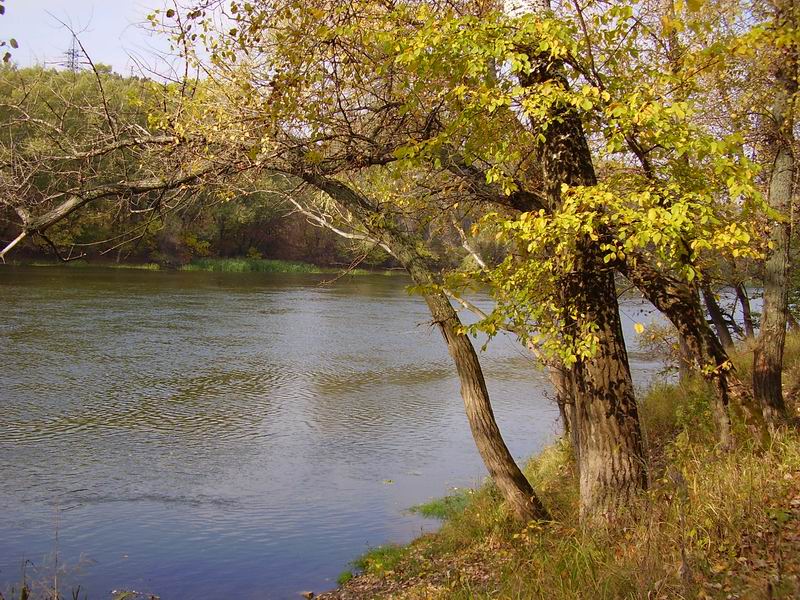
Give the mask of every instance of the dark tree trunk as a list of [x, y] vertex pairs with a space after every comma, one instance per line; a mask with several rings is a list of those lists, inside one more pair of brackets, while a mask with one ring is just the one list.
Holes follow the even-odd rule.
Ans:
[[678, 355], [679, 383], [686, 383], [691, 377], [694, 370], [693, 367], [694, 361], [690, 347], [684, 335], [678, 333], [678, 345], [679, 343]]
[[748, 292], [744, 284], [738, 283], [735, 288], [738, 299], [742, 306], [745, 337], [750, 338], [754, 337], [754, 327], [752, 315], [752, 311]]
[[719, 339], [722, 345], [726, 349], [733, 348], [734, 344], [722, 311], [717, 302], [713, 292], [708, 284], [703, 284], [702, 289], [703, 295], [707, 309], [716, 330]]
[[729, 409], [739, 413], [756, 439], [763, 441], [766, 434], [765, 424], [759, 407], [746, 387], [739, 378], [734, 367], [721, 343], [708, 324], [696, 290], [684, 282], [668, 278], [648, 266], [642, 261], [633, 261], [619, 265], [620, 270], [643, 294], [657, 308], [671, 321], [685, 341], [703, 376], [714, 385], [715, 393], [712, 409], [717, 426], [719, 439], [722, 446], [728, 448], [732, 446], [731, 422]]
[[462, 323], [446, 295], [435, 288], [435, 270], [418, 251], [416, 240], [395, 228], [385, 219], [374, 219], [381, 213], [367, 199], [339, 181], [323, 177], [305, 174], [303, 178], [325, 192], [364, 223], [383, 221], [383, 225], [374, 228], [373, 235], [387, 246], [410, 275], [415, 284], [421, 289], [434, 323], [440, 329], [456, 368], [461, 386], [461, 393], [472, 434], [481, 457], [493, 481], [500, 491], [516, 519], [523, 522], [535, 519], [549, 519], [548, 513], [526, 478], [515, 462], [503, 439], [495, 419], [480, 362], [471, 341], [462, 331]]
[[574, 397], [574, 384], [571, 371], [560, 365], [548, 365], [548, 375], [556, 394], [556, 401], [564, 428], [564, 432], [570, 441], [577, 465], [580, 466], [580, 447], [579, 430], [576, 422], [577, 418]]
[[[565, 309], [567, 326], [581, 332], [588, 323], [595, 325], [596, 351], [592, 356], [579, 360], [572, 368], [573, 391], [575, 414], [572, 425], [579, 450], [581, 515], [585, 520], [608, 519], [628, 505], [636, 494], [647, 487], [647, 471], [640, 425], [621, 324], [613, 270], [603, 263], [599, 242], [587, 237], [577, 243], [575, 268], [572, 273], [563, 277], [558, 291]], [[561, 204], [561, 189], [563, 184], [574, 186], [594, 186], [597, 182], [590, 151], [580, 116], [571, 106], [556, 108], [557, 114], [549, 122], [539, 154], [549, 211], [556, 211]], [[559, 80], [565, 88], [569, 85], [560, 75], [560, 68], [548, 57], [543, 57], [536, 70], [520, 78], [521, 85], [532, 86], [544, 80]], [[570, 314], [577, 314], [576, 322], [569, 324]]]
[[604, 268], [593, 248], [587, 246], [582, 255], [584, 263], [576, 268], [576, 276], [567, 286], [578, 313], [584, 315], [586, 320], [596, 325], [597, 348], [593, 356], [579, 361], [574, 369], [574, 389], [576, 412], [575, 426], [580, 444], [579, 466], [580, 480], [581, 514], [584, 518], [611, 517], [629, 504], [636, 494], [647, 487], [647, 470], [640, 424], [619, 315], [613, 271]]
[[[781, 216], [782, 220], [772, 223], [770, 237], [773, 247], [767, 258], [765, 268], [763, 306], [760, 330], [754, 352], [753, 373], [754, 396], [760, 402], [766, 419], [775, 428], [788, 420], [788, 412], [783, 398], [782, 385], [783, 356], [788, 314], [788, 269], [789, 263], [790, 213], [794, 191], [794, 157], [792, 153], [794, 121], [792, 107], [797, 89], [797, 58], [791, 46], [785, 46], [776, 64], [773, 102], [769, 121], [766, 127], [767, 147], [772, 164], [768, 198], [770, 206]], [[794, 2], [790, 0], [775, 1], [775, 25], [782, 27], [794, 23]]]

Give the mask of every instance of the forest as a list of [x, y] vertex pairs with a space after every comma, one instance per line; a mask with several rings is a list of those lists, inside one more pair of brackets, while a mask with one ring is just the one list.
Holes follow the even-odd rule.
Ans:
[[[501, 536], [514, 550], [539, 544], [538, 560], [586, 561], [562, 597], [792, 597], [800, 588], [795, 565], [763, 576], [752, 595], [710, 584], [744, 553], [747, 516], [759, 512], [775, 550], [798, 516], [798, 391], [785, 376], [800, 289], [793, 224], [798, 182], [798, 66], [800, 6], [793, 0], [541, 0], [499, 2], [492, 0], [190, 0], [149, 14], [150, 25], [169, 39], [185, 70], [162, 80], [120, 76], [98, 62], [76, 71], [13, 66], [13, 56], [0, 71], [0, 184], [2, 261], [48, 256], [61, 261], [153, 262], [173, 268], [207, 257], [277, 258], [352, 269], [358, 265], [404, 270], [453, 359], [468, 423], [491, 484], [468, 504], [500, 515], [479, 537]], [[564, 428], [559, 475], [543, 479], [547, 453], [526, 470], [515, 462], [497, 425], [476, 339], [508, 333], [546, 369]], [[670, 325], [640, 334], [666, 350], [680, 377], [674, 387], [645, 393], [634, 386], [619, 308], [622, 291], [639, 294], [656, 308]], [[679, 566], [624, 571], [626, 538], [645, 561], [646, 518], [676, 506], [663, 521], [684, 533], [662, 552]], [[508, 586], [448, 580], [463, 597], [540, 597], [508, 572], [545, 570], [529, 557], [499, 567]], [[780, 504], [741, 507], [744, 482], [759, 462], [776, 467], [757, 490]], [[705, 461], [718, 467], [703, 474], [732, 486], [712, 499], [692, 477]], [[470, 300], [475, 292], [489, 293], [495, 305], [488, 313]], [[403, 596], [390, 586], [351, 597]], [[559, 536], [574, 549], [548, 547]], [[605, 543], [619, 553], [615, 559], [597, 548]], [[391, 580], [395, 570], [380, 567], [375, 572]], [[433, 598], [420, 587], [406, 596]], [[453, 516], [465, 528], [469, 510]], [[697, 501], [710, 503], [701, 519]]]

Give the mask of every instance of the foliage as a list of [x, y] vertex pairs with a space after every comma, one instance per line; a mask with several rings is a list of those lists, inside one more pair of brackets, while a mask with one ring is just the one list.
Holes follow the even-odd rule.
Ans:
[[[695, 3], [681, 4], [667, 14], [659, 3], [638, 1], [562, 3], [555, 12], [509, 15], [495, 3], [381, 2], [234, 2], [223, 10], [199, 3], [190, 10], [153, 13], [153, 23], [172, 32], [176, 45], [211, 75], [185, 107], [181, 128], [236, 147], [263, 169], [293, 174], [312, 171], [359, 180], [379, 202], [380, 220], [368, 226], [417, 220], [420, 227], [443, 231], [452, 219], [477, 221], [473, 236], [493, 236], [506, 251], [500, 263], [448, 281], [451, 290], [488, 284], [499, 306], [478, 328], [492, 334], [509, 324], [541, 347], [545, 355], [570, 364], [595, 352], [594, 322], [580, 318], [578, 330], [566, 326], [578, 309], [557, 291], [592, 244], [610, 269], [644, 260], [688, 283], [703, 277], [721, 259], [761, 256], [764, 204], [759, 189], [759, 172], [743, 132], [704, 118], [714, 82], [734, 77], [751, 56], [752, 46], [767, 46], [775, 40], [761, 15], [740, 4], [709, 3], [704, 15]], [[549, 133], [566, 115], [577, 117], [588, 140], [599, 179], [597, 185], [567, 185], [543, 194], [540, 162]], [[454, 188], [464, 189], [464, 166], [478, 170], [484, 184], [497, 191], [493, 206], [447, 201]], [[539, 209], [513, 212], [495, 207], [520, 191], [536, 197]]]

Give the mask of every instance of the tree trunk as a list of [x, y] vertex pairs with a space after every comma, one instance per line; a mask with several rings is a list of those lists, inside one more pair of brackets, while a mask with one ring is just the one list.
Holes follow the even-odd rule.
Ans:
[[704, 284], [702, 287], [703, 296], [710, 316], [717, 332], [718, 337], [722, 345], [726, 350], [734, 347], [734, 343], [731, 336], [725, 319], [713, 292], [708, 284]]
[[574, 383], [572, 379], [572, 372], [562, 365], [550, 364], [548, 368], [548, 375], [556, 394], [556, 400], [564, 427], [564, 433], [570, 440], [576, 463], [580, 469], [580, 449], [581, 445], [577, 420], [576, 407], [574, 397]]
[[744, 284], [738, 283], [735, 288], [738, 299], [742, 306], [745, 335], [746, 338], [754, 338], [754, 328], [751, 305], [748, 292]]
[[382, 214], [369, 200], [337, 180], [305, 173], [303, 178], [326, 193], [363, 223], [379, 222], [383, 225], [373, 227], [372, 235], [388, 247], [419, 288], [428, 306], [433, 321], [441, 331], [457, 370], [461, 386], [461, 393], [472, 434], [480, 455], [493, 481], [500, 491], [515, 518], [521, 522], [549, 518], [548, 513], [529, 482], [516, 464], [503, 439], [495, 419], [484, 377], [477, 354], [470, 340], [462, 331], [463, 327], [459, 317], [446, 295], [435, 287], [436, 279], [434, 269], [417, 250], [417, 241], [394, 227], [390, 220], [374, 218]]
[[679, 346], [678, 355], [679, 383], [685, 383], [690, 379], [694, 369], [693, 368], [694, 361], [690, 347], [684, 335], [678, 333], [678, 342]]
[[596, 325], [597, 348], [593, 356], [579, 360], [573, 370], [576, 413], [575, 425], [580, 443], [579, 461], [581, 513], [584, 519], [593, 520], [611, 517], [629, 504], [636, 494], [647, 487], [647, 470], [639, 419], [619, 314], [613, 271], [604, 267], [595, 248], [586, 247], [582, 255], [583, 265], [577, 265], [574, 280], [567, 282], [567, 289], [574, 301], [576, 310], [587, 321]]
[[[434, 321], [440, 329], [456, 367], [461, 384], [461, 393], [472, 434], [479, 452], [492, 479], [499, 489], [516, 519], [522, 522], [537, 519], [548, 519], [548, 513], [514, 460], [504, 441], [494, 416], [481, 367], [477, 355], [469, 338], [461, 332], [462, 323], [444, 293], [422, 292]], [[418, 285], [431, 285], [418, 276], [412, 273], [412, 277]], [[413, 267], [408, 271], [418, 271], [418, 267]]]
[[767, 434], [760, 408], [738, 376], [734, 367], [721, 343], [708, 324], [696, 290], [686, 283], [666, 277], [640, 261], [633, 260], [626, 264], [618, 265], [620, 270], [643, 294], [646, 298], [670, 320], [684, 339], [700, 368], [701, 374], [714, 386], [715, 394], [712, 404], [712, 411], [717, 427], [720, 444], [726, 448], [732, 447], [730, 409], [739, 413], [753, 436], [763, 442]]
[[[584, 520], [608, 520], [629, 504], [636, 494], [647, 487], [648, 478], [640, 423], [622, 330], [613, 270], [603, 263], [599, 242], [587, 237], [577, 243], [574, 272], [563, 276], [559, 291], [569, 328], [585, 332], [590, 325], [595, 328], [596, 350], [592, 356], [580, 359], [572, 368], [573, 393], [575, 406], [574, 428], [578, 445], [581, 515]], [[539, 154], [543, 180], [550, 211], [557, 211], [561, 203], [562, 184], [573, 186], [594, 186], [597, 182], [591, 154], [580, 116], [572, 106], [554, 108], [557, 113], [549, 123]], [[531, 73], [520, 77], [520, 84], [529, 87], [544, 81], [559, 81], [565, 88], [569, 85], [549, 56], [544, 56]]]
[[[767, 148], [772, 164], [768, 198], [770, 206], [780, 215], [781, 220], [771, 224], [770, 240], [773, 247], [766, 260], [761, 325], [754, 352], [753, 373], [754, 396], [760, 402], [765, 418], [773, 428], [787, 421], [788, 415], [782, 392], [782, 372], [788, 308], [788, 280], [790, 225], [790, 213], [794, 191], [794, 157], [792, 153], [794, 118], [792, 108], [797, 88], [796, 72], [797, 58], [791, 46], [785, 46], [776, 64], [773, 104], [770, 113], [771, 118], [766, 128]], [[794, 20], [792, 0], [778, 0], [775, 4], [775, 24], [779, 27], [790, 25]]]

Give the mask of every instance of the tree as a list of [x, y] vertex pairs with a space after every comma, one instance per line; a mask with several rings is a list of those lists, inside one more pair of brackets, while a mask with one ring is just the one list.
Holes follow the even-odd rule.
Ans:
[[138, 221], [129, 224], [131, 231], [107, 229], [108, 238], [118, 243], [141, 236], [161, 215], [182, 205], [192, 197], [188, 190], [202, 181], [209, 184], [220, 173], [235, 174], [245, 166], [241, 161], [229, 160], [214, 162], [205, 159], [203, 140], [188, 140], [180, 136], [162, 115], [177, 110], [173, 105], [159, 110], [158, 100], [163, 99], [160, 86], [143, 80], [127, 79], [99, 70], [78, 73], [62, 72], [35, 67], [21, 70], [5, 66], [0, 72], [2, 138], [0, 142], [0, 203], [15, 220], [16, 235], [0, 252], [0, 259], [27, 237], [39, 237], [61, 256], [59, 246], [71, 246], [74, 239], [67, 231], [51, 239], [52, 229], [77, 211], [91, 209], [107, 216], [111, 214], [138, 215]]
[[765, 264], [764, 297], [760, 330], [754, 352], [753, 373], [754, 391], [763, 408], [765, 417], [773, 427], [787, 422], [788, 412], [783, 397], [782, 382], [783, 356], [788, 314], [788, 281], [792, 207], [795, 199], [795, 182], [797, 175], [794, 153], [794, 109], [798, 88], [798, 65], [796, 36], [798, 12], [797, 4], [790, 0], [777, 0], [768, 4], [772, 15], [772, 83], [773, 100], [768, 115], [763, 119], [765, 154], [770, 162], [768, 196], [770, 206], [776, 216], [770, 232], [771, 249]]

